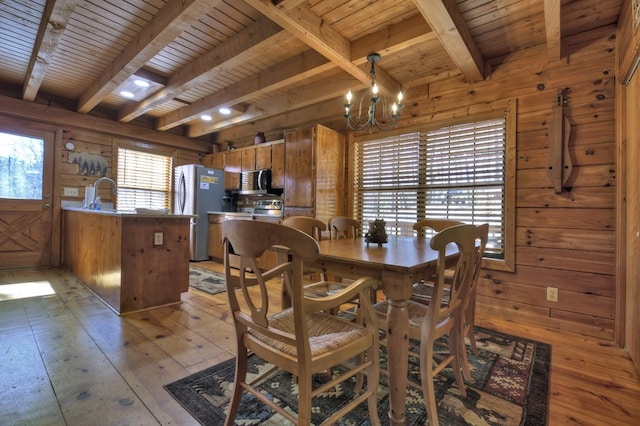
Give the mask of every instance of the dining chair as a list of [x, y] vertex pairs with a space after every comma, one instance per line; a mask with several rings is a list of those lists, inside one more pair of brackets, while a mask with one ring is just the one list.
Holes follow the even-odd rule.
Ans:
[[[481, 254], [477, 240], [487, 233], [488, 225], [479, 226], [463, 224], [447, 228], [437, 233], [430, 241], [430, 247], [439, 253], [434, 277], [431, 303], [425, 304], [410, 300], [406, 303], [409, 321], [410, 355], [420, 360], [421, 383], [416, 386], [421, 387], [430, 425], [438, 425], [434, 377], [447, 367], [452, 368], [461, 396], [466, 396], [466, 390], [462, 375], [465, 353], [463, 332], [466, 301], [471, 284], [475, 278], [479, 265], [478, 256]], [[374, 305], [382, 331], [388, 332], [389, 325], [387, 322], [388, 300]], [[457, 257], [453, 266], [446, 260], [453, 246], [457, 251]], [[436, 346], [440, 346], [437, 340], [448, 334], [446, 347], [436, 351]], [[448, 302], [444, 303], [446, 281], [449, 280]], [[452, 266], [453, 274], [446, 280], [446, 269]]]
[[[476, 275], [473, 280], [470, 287], [465, 309], [463, 339], [468, 339], [471, 349], [475, 356], [479, 355], [474, 331], [475, 321], [476, 299], [478, 275]], [[465, 223], [459, 221], [444, 219], [425, 219], [414, 223], [413, 228], [418, 232], [420, 236], [427, 236], [425, 231], [428, 229], [438, 232], [449, 227], [459, 225]], [[418, 302], [426, 304], [430, 302], [433, 289], [433, 282], [424, 281], [414, 284], [413, 294], [411, 299]], [[486, 233], [480, 236], [477, 241], [479, 246], [479, 261], [481, 263], [485, 248], [488, 236], [488, 223], [486, 226]], [[448, 303], [448, 294], [451, 277], [454, 272], [450, 269], [445, 269], [445, 282], [444, 295], [442, 303]], [[467, 379], [471, 379], [468, 357], [465, 350], [463, 355], [462, 364], [464, 370], [464, 374]], [[475, 273], [479, 274], [480, 269], [478, 268]]]
[[[447, 219], [424, 219], [414, 223], [413, 228], [417, 233], [419, 238], [422, 237], [429, 237], [442, 230], [452, 226], [464, 224], [464, 222]], [[418, 302], [428, 304], [430, 300], [433, 287], [433, 283], [428, 280], [423, 280], [413, 285], [413, 293], [411, 299]], [[451, 276], [451, 272], [447, 270], [446, 274]], [[445, 292], [448, 290], [445, 287]]]
[[283, 225], [284, 225], [300, 230], [313, 237], [316, 241], [320, 241], [322, 238], [322, 233], [327, 229], [327, 225], [322, 221], [318, 219], [312, 217], [302, 216], [292, 216], [286, 217], [283, 221]]
[[[222, 229], [225, 253], [225, 273], [227, 292], [236, 333], [236, 368], [233, 389], [225, 424], [229, 426], [233, 424], [244, 391], [251, 393], [259, 400], [294, 424], [311, 425], [312, 399], [348, 380], [356, 380], [364, 374], [367, 386], [356, 390], [352, 401], [331, 415], [322, 424], [332, 424], [366, 400], [371, 424], [380, 425], [377, 411], [377, 394], [379, 369], [378, 329], [377, 318], [371, 303], [362, 303], [363, 322], [357, 323], [323, 312], [358, 296], [363, 300], [369, 300], [369, 293], [373, 280], [366, 277], [357, 280], [339, 292], [323, 298], [310, 298], [305, 295], [303, 280], [304, 263], [313, 261], [319, 254], [318, 244], [313, 238], [298, 230], [279, 224], [257, 221], [225, 221]], [[297, 378], [298, 409], [297, 415], [286, 410], [264, 394], [254, 385], [276, 369], [287, 371]], [[274, 247], [289, 249], [290, 257], [268, 271], [260, 271], [257, 260], [265, 251]], [[274, 369], [250, 381], [247, 372], [247, 364], [250, 353], [274, 365]], [[291, 308], [281, 308], [278, 294], [268, 290], [266, 282], [280, 278], [291, 296]], [[329, 370], [333, 373], [324, 383], [314, 386], [313, 375]], [[229, 263], [230, 247], [239, 258], [239, 268], [232, 267]]]
[[329, 219], [328, 224], [328, 231], [329, 229], [331, 239], [350, 238], [358, 237], [361, 233], [361, 222], [350, 217], [344, 216], [336, 216]]
[[[299, 230], [314, 238], [317, 242], [322, 239], [322, 232], [326, 230], [326, 224], [320, 220], [312, 217], [302, 216], [291, 216], [283, 219], [283, 225], [291, 227]], [[308, 270], [307, 274], [310, 280], [316, 280], [318, 272], [320, 275], [320, 279], [326, 280], [326, 275], [324, 272], [315, 270]]]

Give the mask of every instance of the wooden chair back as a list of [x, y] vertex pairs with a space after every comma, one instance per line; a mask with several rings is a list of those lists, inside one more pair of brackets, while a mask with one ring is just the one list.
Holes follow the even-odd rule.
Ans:
[[361, 224], [359, 220], [344, 216], [337, 216], [331, 218], [328, 223], [328, 227], [331, 239], [340, 239], [357, 238], [361, 232]]
[[[236, 331], [237, 354], [236, 359], [236, 375], [226, 425], [232, 425], [244, 390], [255, 395], [259, 393], [253, 386], [253, 377], [247, 378], [247, 360], [250, 353], [297, 377], [299, 389], [297, 417], [266, 398], [258, 398], [294, 424], [311, 424], [311, 399], [348, 378], [363, 374], [367, 375], [367, 388], [355, 397], [360, 401], [367, 400], [372, 423], [379, 424], [376, 405], [379, 368], [377, 317], [370, 303], [364, 302], [362, 309], [363, 323], [350, 322], [325, 313], [357, 297], [369, 300], [371, 287], [375, 282], [370, 278], [361, 278], [337, 292], [322, 298], [306, 297], [303, 280], [304, 264], [313, 260], [320, 254], [318, 244], [312, 237], [297, 229], [279, 224], [259, 221], [233, 220], [222, 223], [225, 258], [225, 274], [228, 298]], [[287, 250], [288, 256], [277, 257], [283, 262], [266, 271], [260, 270], [257, 259], [268, 249]], [[337, 365], [350, 367], [345, 373], [333, 374], [329, 383], [313, 388], [313, 375], [331, 369]], [[290, 298], [291, 308], [282, 308], [281, 293], [267, 285], [272, 280], [283, 283]], [[334, 424], [336, 420], [359, 404], [345, 405], [322, 424]], [[235, 267], [230, 264], [231, 253], [239, 256], [239, 265]], [[359, 364], [352, 364], [355, 359]]]
[[464, 222], [455, 220], [445, 219], [433, 219], [427, 218], [414, 223], [413, 228], [418, 234], [418, 236], [424, 237], [428, 236], [428, 230], [432, 230], [434, 234], [443, 230], [449, 227], [464, 224]]
[[299, 230], [313, 237], [316, 241], [320, 241], [322, 237], [322, 232], [327, 229], [327, 225], [320, 220], [312, 217], [302, 216], [291, 216], [283, 219], [283, 225], [285, 225]]

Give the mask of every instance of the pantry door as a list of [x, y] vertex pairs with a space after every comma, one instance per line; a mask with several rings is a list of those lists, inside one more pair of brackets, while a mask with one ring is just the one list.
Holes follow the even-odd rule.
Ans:
[[50, 266], [52, 261], [52, 213], [53, 167], [55, 132], [24, 126], [0, 120], [0, 269], [36, 268]]

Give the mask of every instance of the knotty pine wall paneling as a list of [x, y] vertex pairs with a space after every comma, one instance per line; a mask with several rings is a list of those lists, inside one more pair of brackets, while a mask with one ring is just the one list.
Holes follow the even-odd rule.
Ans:
[[[472, 84], [457, 76], [431, 82], [407, 91], [407, 102], [400, 126], [413, 129], [425, 124], [439, 123], [500, 109], [511, 99], [517, 99], [515, 268], [513, 272], [483, 269], [478, 290], [478, 311], [523, 323], [532, 323], [612, 340], [623, 319], [616, 304], [620, 289], [616, 286], [616, 158], [615, 45], [616, 27], [610, 26], [564, 39], [567, 52], [560, 61], [548, 62], [546, 46], [537, 46], [504, 58], [488, 61], [491, 70], [484, 81]], [[563, 192], [556, 194], [546, 170], [550, 151], [549, 126], [554, 116], [554, 105], [557, 89], [567, 88], [567, 104], [565, 112], [572, 124], [572, 135], [568, 146], [574, 169]], [[546, 287], [558, 288], [559, 302], [546, 301]]]

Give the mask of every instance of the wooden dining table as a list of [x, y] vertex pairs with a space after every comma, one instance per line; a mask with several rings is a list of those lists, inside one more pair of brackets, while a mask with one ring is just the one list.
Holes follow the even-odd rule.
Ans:
[[[407, 306], [407, 301], [411, 296], [414, 283], [432, 276], [436, 268], [438, 253], [430, 247], [430, 240], [426, 238], [395, 236], [388, 236], [388, 242], [380, 245], [372, 243], [368, 245], [363, 238], [319, 241], [320, 255], [311, 266], [319, 268], [328, 274], [345, 278], [355, 279], [364, 276], [369, 276], [378, 280], [386, 297], [389, 301], [387, 315], [389, 327], [387, 334], [390, 409], [389, 420], [391, 425], [401, 425], [405, 423], [405, 404], [408, 368], [408, 332], [409, 320]], [[447, 256], [455, 257], [455, 248]]]

